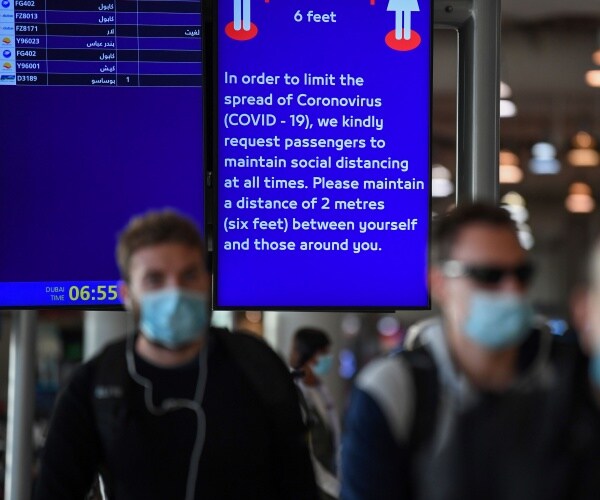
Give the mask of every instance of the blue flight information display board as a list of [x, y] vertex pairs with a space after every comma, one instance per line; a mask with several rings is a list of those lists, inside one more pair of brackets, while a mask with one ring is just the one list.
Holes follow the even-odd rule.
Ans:
[[84, 0], [0, 0], [0, 28], [2, 53], [1, 84], [24, 85], [164, 86], [201, 86], [200, 0], [108, 0], [102, 1]]
[[192, 217], [202, 228], [204, 224], [204, 175], [203, 170], [201, 1], [195, 0], [0, 0], [0, 251], [0, 308], [80, 307], [85, 308], [121, 307], [115, 252], [117, 234], [133, 216], [151, 209], [171, 207]]
[[430, 134], [432, 1], [422, 0], [219, 0], [215, 36], [217, 40], [216, 154], [216, 278], [215, 301], [216, 308], [300, 309], [383, 309], [424, 308], [430, 307], [427, 278], [429, 248], [430, 194]]

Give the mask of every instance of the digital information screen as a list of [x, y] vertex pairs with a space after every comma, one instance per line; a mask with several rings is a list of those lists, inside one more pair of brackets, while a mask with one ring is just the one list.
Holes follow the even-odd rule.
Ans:
[[300, 309], [377, 309], [428, 308], [430, 304], [427, 282], [430, 208], [430, 133], [432, 0], [224, 0], [218, 2], [217, 41], [216, 150], [216, 280], [215, 303], [217, 308]]
[[202, 133], [202, 97], [201, 0], [0, 0], [0, 289], [0, 307], [77, 307], [95, 308], [119, 306], [118, 275], [114, 254], [117, 234], [134, 214], [170, 206], [188, 215], [204, 226], [204, 187]]

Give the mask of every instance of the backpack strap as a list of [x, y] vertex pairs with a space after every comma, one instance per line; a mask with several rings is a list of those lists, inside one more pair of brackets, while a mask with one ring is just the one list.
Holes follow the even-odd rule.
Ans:
[[409, 441], [409, 447], [416, 452], [429, 443], [433, 437], [438, 413], [440, 384], [438, 378], [438, 371], [432, 356], [423, 345], [413, 350], [403, 350], [395, 354], [399, 359], [403, 359], [411, 372], [415, 391], [414, 409], [413, 418]]
[[[101, 442], [105, 444], [118, 439], [119, 431], [125, 424], [129, 410], [129, 396], [132, 390], [131, 381], [127, 371], [125, 351], [127, 342], [123, 340], [107, 346], [92, 362], [94, 366], [91, 390], [91, 404]], [[102, 463], [99, 466], [99, 477], [97, 478], [96, 491], [100, 493], [100, 498], [112, 498], [112, 483], [106, 464]]]

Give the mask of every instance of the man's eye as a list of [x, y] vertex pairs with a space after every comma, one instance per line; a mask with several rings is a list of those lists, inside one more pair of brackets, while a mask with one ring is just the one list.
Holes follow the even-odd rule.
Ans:
[[152, 286], [159, 286], [162, 284], [163, 280], [162, 276], [158, 275], [152, 275], [154, 274], [146, 276], [145, 281], [147, 285]]
[[183, 277], [184, 281], [189, 282], [193, 282], [197, 280], [199, 276], [199, 272], [196, 270], [192, 271], [189, 271], [185, 273]]

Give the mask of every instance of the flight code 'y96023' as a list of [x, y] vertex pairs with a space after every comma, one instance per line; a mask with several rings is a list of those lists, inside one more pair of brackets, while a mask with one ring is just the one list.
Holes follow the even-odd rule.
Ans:
[[39, 45], [40, 43], [40, 39], [38, 38], [17, 38], [16, 40], [18, 44], [31, 45]]

